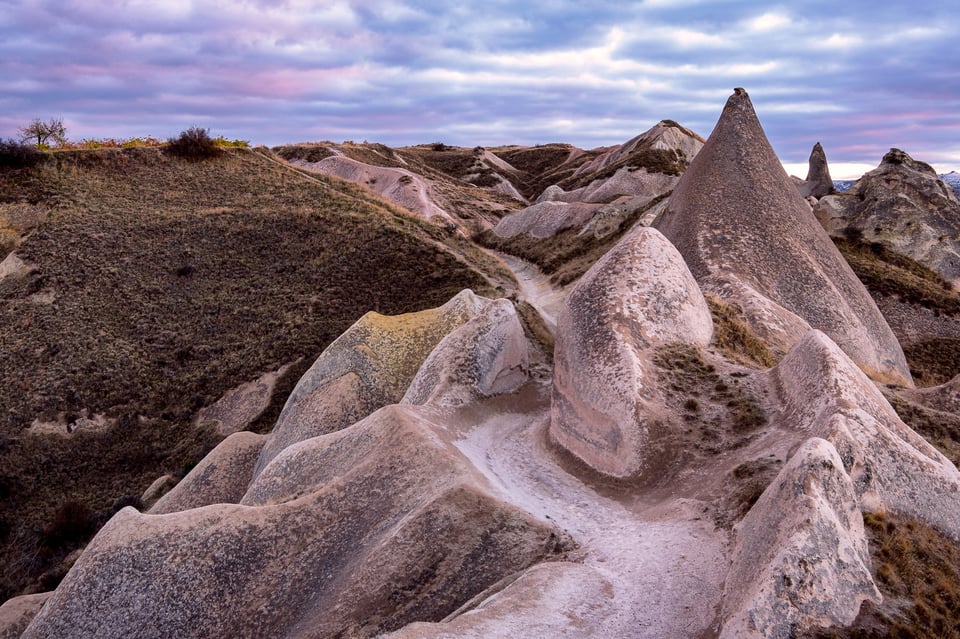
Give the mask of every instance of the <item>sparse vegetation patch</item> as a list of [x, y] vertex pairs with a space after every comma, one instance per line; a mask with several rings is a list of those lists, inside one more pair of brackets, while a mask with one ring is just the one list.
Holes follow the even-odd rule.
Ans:
[[715, 329], [713, 343], [720, 351], [732, 359], [742, 364], [756, 368], [768, 368], [776, 364], [776, 358], [764, 342], [753, 332], [739, 308], [725, 302], [714, 295], [707, 293], [706, 297], [713, 319]]
[[869, 539], [874, 579], [884, 598], [884, 603], [880, 607], [865, 603], [851, 628], [824, 630], [808, 634], [807, 639], [960, 639], [960, 547], [950, 539], [929, 525], [902, 515], [878, 512], [863, 515]]

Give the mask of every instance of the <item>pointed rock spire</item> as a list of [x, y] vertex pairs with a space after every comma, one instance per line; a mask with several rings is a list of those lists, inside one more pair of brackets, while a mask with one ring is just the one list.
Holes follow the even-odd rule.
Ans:
[[806, 180], [796, 186], [804, 197], [812, 196], [818, 199], [835, 192], [835, 188], [830, 173], [825, 153], [821, 144], [817, 141], [812, 150], [808, 162], [808, 171]]
[[[874, 379], [912, 386], [912, 379], [899, 343], [867, 292], [819, 224], [780, 163], [766, 137], [746, 91], [737, 88], [727, 102], [713, 133], [682, 177], [655, 226], [679, 249], [700, 285], [726, 299], [735, 297], [736, 283], [744, 284], [740, 289], [751, 290], [773, 302], [770, 306], [789, 311], [830, 336]], [[779, 336], [775, 347], [782, 352], [803, 335], [796, 331]], [[763, 334], [766, 313], [751, 315], [748, 309], [746, 318]], [[745, 304], [741, 307], [760, 308], [764, 305]]]

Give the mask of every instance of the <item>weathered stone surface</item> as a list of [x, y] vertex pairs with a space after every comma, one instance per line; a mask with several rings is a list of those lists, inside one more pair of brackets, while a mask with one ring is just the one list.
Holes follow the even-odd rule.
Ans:
[[151, 505], [168, 492], [178, 483], [176, 477], [171, 474], [165, 474], [160, 476], [145, 490], [141, 496], [141, 501], [146, 505]]
[[740, 524], [724, 594], [722, 638], [789, 639], [818, 626], [848, 625], [855, 619], [864, 600], [879, 602], [883, 600], [872, 579], [869, 553], [856, 493], [834, 446], [822, 439], [813, 438], [806, 441], [788, 462]]
[[294, 363], [289, 363], [276, 370], [266, 373], [256, 379], [229, 390], [217, 401], [199, 411], [196, 419], [198, 423], [214, 422], [219, 433], [224, 437], [245, 429], [256, 420], [269, 408], [277, 380], [285, 374]]
[[563, 305], [558, 320], [554, 360], [553, 396], [550, 435], [555, 441], [598, 471], [620, 478], [651, 472], [667, 451], [657, 450], [658, 431], [672, 418], [663, 408], [650, 351], [654, 345], [678, 341], [706, 347], [712, 337], [713, 323], [705, 299], [678, 252], [657, 230], [640, 226], [629, 233], [582, 277]]
[[409, 404], [431, 404], [443, 406], [459, 406], [478, 399], [512, 392], [526, 381], [529, 362], [527, 340], [513, 303], [506, 299], [500, 299], [492, 302], [476, 317], [445, 337], [431, 353], [421, 367], [400, 403]]
[[789, 428], [795, 428], [830, 441], [838, 450], [847, 473], [851, 478], [862, 509], [868, 511], [884, 509], [907, 514], [929, 523], [955, 539], [960, 540], [960, 471], [930, 444], [902, 422], [878, 389], [828, 337], [819, 331], [810, 331], [771, 372], [776, 386], [784, 397], [779, 418]]
[[293, 162], [309, 170], [334, 176], [364, 185], [387, 198], [427, 219], [439, 218], [455, 225], [455, 220], [445, 211], [437, 205], [431, 192], [431, 184], [427, 179], [406, 169], [393, 167], [374, 166], [340, 155], [336, 155], [313, 163], [298, 161]]
[[238, 503], [246, 491], [253, 474], [253, 470], [267, 436], [244, 431], [230, 435], [208, 454], [174, 487], [157, 501], [150, 510], [150, 514], [162, 514], [187, 510], [217, 503]]
[[476, 607], [442, 623], [413, 623], [383, 639], [478, 639], [520, 637], [602, 637], [609, 630], [604, 621], [616, 615], [613, 586], [599, 571], [589, 566], [564, 562], [551, 562], [534, 566], [501, 591], [492, 593]]
[[573, 177], [588, 179], [591, 174], [598, 174], [597, 178], [585, 186], [567, 192], [556, 185], [547, 188], [533, 205], [504, 217], [493, 230], [501, 237], [513, 237], [523, 232], [541, 239], [551, 237], [564, 230], [582, 227], [597, 215], [616, 215], [625, 216], [647, 205], [655, 198], [669, 192], [677, 183], [680, 176], [634, 165], [644, 152], [667, 151], [686, 163], [692, 159], [702, 146], [703, 140], [692, 132], [672, 122], [662, 121], [644, 133], [616, 147], [578, 168]]
[[40, 610], [52, 593], [48, 592], [16, 597], [9, 599], [0, 606], [0, 639], [18, 639], [29, 624]]
[[600, 172], [609, 167], [626, 160], [633, 154], [639, 150], [662, 150], [673, 151], [688, 162], [694, 158], [703, 146], [704, 140], [697, 134], [669, 120], [663, 120], [652, 127], [648, 130], [625, 143], [614, 148], [580, 167], [574, 175], [587, 175]]
[[814, 210], [818, 220], [831, 233], [840, 235], [848, 228], [855, 229], [865, 240], [881, 242], [929, 267], [956, 286], [960, 286], [960, 201], [952, 188], [940, 179], [933, 168], [926, 163], [915, 160], [902, 150], [892, 149], [883, 158], [878, 168], [865, 174], [849, 190], [823, 199]]
[[835, 192], [833, 181], [830, 175], [826, 156], [821, 144], [817, 141], [812, 150], [808, 162], [808, 172], [805, 180], [797, 184], [797, 189], [804, 198], [812, 197], [818, 199]]
[[[900, 346], [870, 296], [811, 213], [809, 207], [790, 180], [768, 142], [746, 92], [737, 88], [727, 103], [713, 133], [684, 174], [655, 225], [677, 247], [698, 281], [717, 274], [744, 281], [749, 287], [832, 337], [874, 379], [905, 385], [913, 384]], [[746, 317], [755, 327], [763, 324], [758, 318]]]
[[255, 471], [256, 475], [282, 450], [292, 444], [314, 436], [332, 432], [353, 424], [382, 406], [399, 402], [425, 359], [443, 337], [479, 313], [490, 302], [465, 289], [440, 308], [391, 317], [372, 312], [366, 314], [328, 347], [299, 381], [288, 399], [264, 448]]
[[303, 637], [368, 636], [416, 621], [439, 621], [489, 586], [551, 553], [558, 542], [558, 532], [490, 495], [485, 481], [434, 425], [413, 407], [390, 406], [345, 430], [304, 441], [284, 451], [252, 484], [241, 505], [222, 504], [160, 516], [142, 515], [129, 508], [122, 510], [98, 534], [25, 633], [25, 639], [64, 637]]

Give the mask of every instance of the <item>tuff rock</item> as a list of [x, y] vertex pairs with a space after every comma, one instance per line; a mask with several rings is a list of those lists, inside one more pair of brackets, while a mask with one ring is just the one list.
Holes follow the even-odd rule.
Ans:
[[[786, 174], [765, 135], [746, 91], [737, 88], [728, 101], [714, 130], [677, 185], [663, 214], [654, 224], [678, 248], [694, 276], [701, 282], [713, 277], [743, 281], [748, 288], [806, 321], [809, 325], [830, 335], [855, 361], [875, 379], [908, 386], [913, 384], [902, 350], [872, 299], [810, 212], [810, 208]], [[746, 316], [752, 326], [763, 326], [763, 318]], [[803, 333], [790, 336], [795, 342]]]

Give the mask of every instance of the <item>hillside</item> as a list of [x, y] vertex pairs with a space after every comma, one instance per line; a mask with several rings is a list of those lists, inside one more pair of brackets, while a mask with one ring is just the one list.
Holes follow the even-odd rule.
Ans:
[[[831, 193], [825, 147], [815, 144], [806, 181], [786, 175], [745, 89], [730, 95], [708, 139], [668, 119], [618, 145], [589, 151], [562, 144], [474, 148], [317, 142], [225, 154], [207, 163], [183, 163], [158, 150], [54, 154], [36, 171], [5, 173], [0, 219], [7, 256], [0, 268], [6, 421], [3, 442], [6, 591], [18, 595], [0, 606], [0, 635], [25, 639], [159, 637], [388, 637], [392, 639], [554, 637], [774, 639], [955, 636], [960, 619], [960, 369], [960, 296], [934, 264], [904, 248], [916, 234], [842, 227], [820, 209], [848, 201]], [[855, 190], [882, 204], [906, 192], [918, 226], [948, 216], [932, 177], [903, 160], [898, 186], [880, 184], [871, 172]], [[866, 203], [856, 204], [858, 217], [876, 216]]]
[[[318, 353], [369, 309], [394, 314], [436, 306], [464, 288], [491, 293], [494, 286], [477, 267], [496, 270], [466, 244], [345, 182], [302, 175], [260, 151], [235, 150], [209, 162], [192, 163], [167, 157], [155, 148], [123, 151], [62, 152], [31, 173], [3, 173], [4, 210], [42, 210], [45, 220], [16, 248], [14, 257], [27, 266], [0, 280], [0, 367], [0, 468], [3, 596], [15, 595], [51, 568], [55, 573], [43, 578], [45, 588], [56, 582], [55, 565], [109, 517], [119, 504], [133, 503], [155, 478], [165, 473], [183, 474], [223, 437], [195, 423], [196, 413], [232, 388], [289, 365], [269, 399], [269, 408], [248, 427], [268, 431], [291, 387]], [[41, 422], [60, 435], [31, 435], [26, 429]]]

